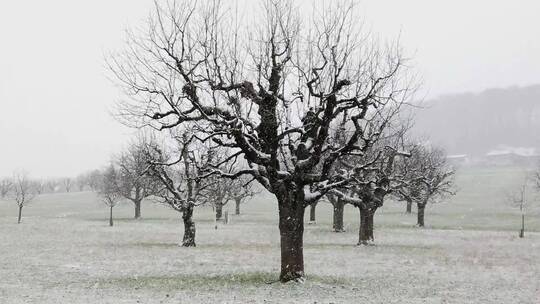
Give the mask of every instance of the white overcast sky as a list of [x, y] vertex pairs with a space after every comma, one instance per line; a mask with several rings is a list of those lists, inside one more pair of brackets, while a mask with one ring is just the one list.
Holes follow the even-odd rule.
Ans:
[[[105, 76], [104, 53], [121, 48], [126, 26], [140, 24], [153, 5], [151, 0], [1, 0], [0, 8], [0, 176], [7, 176], [17, 169], [26, 169], [33, 177], [67, 176], [101, 166], [127, 141], [133, 132], [116, 122], [109, 113], [119, 94]], [[536, 0], [444, 0], [364, 0], [359, 3], [368, 25], [383, 37], [393, 38], [401, 34], [401, 41], [406, 51], [414, 56], [415, 65], [424, 79], [424, 95], [429, 98], [444, 94], [468, 91], [481, 91], [487, 88], [540, 83], [540, 1]]]

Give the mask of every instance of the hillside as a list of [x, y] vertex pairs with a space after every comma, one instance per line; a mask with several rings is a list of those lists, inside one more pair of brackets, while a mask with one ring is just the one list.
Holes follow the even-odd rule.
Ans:
[[502, 89], [492, 89], [479, 93], [471, 93], [443, 96], [434, 100], [427, 101], [423, 104], [423, 108], [415, 112], [417, 118], [414, 130], [417, 134], [429, 136], [435, 144], [439, 144], [446, 148], [450, 154], [459, 154], [482, 155], [501, 146], [524, 147], [540, 148], [540, 136], [538, 132], [540, 128], [540, 85], [524, 87], [513, 87]]

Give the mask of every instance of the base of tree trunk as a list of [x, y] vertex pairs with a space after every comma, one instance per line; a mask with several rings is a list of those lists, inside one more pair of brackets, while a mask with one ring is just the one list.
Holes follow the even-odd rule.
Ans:
[[365, 241], [361, 241], [357, 243], [357, 246], [375, 246], [377, 245], [373, 242], [375, 241], [369, 240], [363, 240]]
[[294, 201], [294, 198], [283, 196], [283, 200], [279, 204], [279, 225], [280, 235], [281, 261], [280, 282], [284, 283], [292, 281], [297, 282], [301, 282], [305, 281], [303, 249], [304, 215], [303, 199]]
[[137, 219], [141, 219], [141, 203], [139, 202], [140, 203], [135, 203], [135, 212], [134, 219], [139, 220]]
[[181, 245], [183, 247], [196, 247], [196, 244], [194, 240], [190, 240], [192, 241], [183, 241]]
[[240, 207], [241, 201], [237, 199], [235, 201], [235, 215], [239, 215], [241, 214], [240, 209]]
[[525, 230], [521, 229], [519, 235], [520, 238], [524, 238], [524, 231]]

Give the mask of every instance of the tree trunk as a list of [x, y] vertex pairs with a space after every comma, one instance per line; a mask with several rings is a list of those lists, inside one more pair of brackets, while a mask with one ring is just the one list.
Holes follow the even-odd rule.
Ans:
[[22, 214], [22, 210], [23, 206], [19, 206], [18, 215], [18, 224], [22, 223], [21, 222]]
[[344, 232], [344, 223], [343, 219], [344, 215], [344, 205], [345, 205], [342, 199], [338, 198], [333, 204], [333, 226], [334, 232]]
[[409, 200], [405, 203], [407, 203], [406, 206], [406, 212], [407, 214], [411, 214], [412, 212], [412, 201]]
[[303, 247], [304, 217], [305, 211], [303, 193], [296, 196], [289, 192], [285, 192], [278, 196], [279, 208], [279, 225], [281, 245], [281, 267], [280, 282], [299, 281], [303, 280], [304, 274]]
[[374, 241], [374, 215], [377, 209], [378, 208], [374, 208], [370, 210], [369, 209], [368, 215], [367, 232], [367, 236], [370, 241]]
[[524, 238], [524, 226], [525, 228], [524, 219], [524, 214], [522, 214], [522, 225], [519, 236], [520, 238]]
[[368, 229], [369, 221], [369, 214], [368, 210], [363, 208], [359, 208], [360, 218], [359, 236], [359, 240], [358, 245], [367, 245], [369, 240], [369, 227]]
[[422, 203], [420, 203], [418, 204], [417, 205], [418, 212], [417, 217], [417, 225], [420, 227], [424, 227], [424, 217], [425, 209], [426, 205]]
[[218, 203], [215, 205], [216, 219], [218, 221], [222, 218], [223, 212], [223, 204], [219, 203]]
[[140, 201], [134, 201], [135, 209], [135, 213], [134, 218], [136, 219], [140, 219], [141, 217], [141, 203], [143, 203], [139, 200]]
[[310, 205], [310, 222], [315, 222], [316, 220], [316, 209], [317, 203], [314, 203]]
[[239, 199], [235, 199], [236, 206], [235, 207], [235, 215], [240, 215], [240, 208], [241, 200]]
[[113, 206], [110, 206], [110, 213], [109, 222], [109, 226], [111, 226], [112, 228], [113, 224]]
[[183, 218], [184, 226], [184, 234], [182, 244], [183, 247], [194, 247], [196, 246], [195, 239], [196, 232], [195, 223], [193, 220], [193, 209], [194, 209], [192, 205], [190, 205], [184, 210], [182, 218]]

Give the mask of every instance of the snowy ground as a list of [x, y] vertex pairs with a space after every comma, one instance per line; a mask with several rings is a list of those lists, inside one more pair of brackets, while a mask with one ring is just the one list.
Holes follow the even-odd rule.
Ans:
[[524, 240], [517, 238], [518, 216], [504, 201], [504, 186], [513, 182], [520, 172], [512, 168], [472, 170], [462, 173], [458, 179], [462, 192], [449, 203], [428, 207], [426, 217], [427, 229], [414, 228], [415, 216], [402, 213], [403, 206], [389, 201], [376, 218], [376, 246], [357, 247], [358, 212], [350, 207], [346, 211], [347, 233], [331, 233], [331, 214], [328, 205], [319, 205], [317, 225], [306, 225], [305, 242], [305, 261], [308, 278], [305, 284], [266, 284], [277, 279], [279, 268], [279, 242], [275, 207], [269, 196], [261, 197], [243, 206], [244, 215], [231, 217], [231, 223], [215, 229], [210, 208], [197, 209], [197, 248], [184, 248], [176, 246], [183, 232], [179, 215], [166, 208], [148, 203], [143, 207], [143, 220], [131, 220], [132, 207], [127, 203], [115, 211], [118, 218], [113, 228], [107, 227], [107, 209], [90, 193], [44, 195], [25, 210], [22, 224], [16, 225], [16, 211], [14, 203], [0, 201], [0, 303], [357, 303], [540, 303], [540, 216], [528, 217], [529, 229]]

